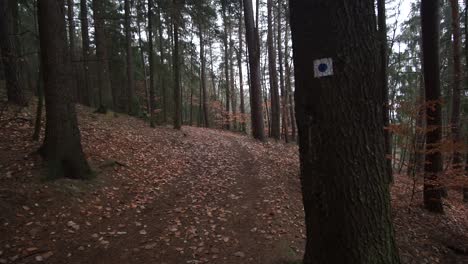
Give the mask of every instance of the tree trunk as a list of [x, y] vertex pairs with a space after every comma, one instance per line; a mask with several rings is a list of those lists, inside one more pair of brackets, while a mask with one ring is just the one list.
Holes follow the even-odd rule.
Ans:
[[267, 0], [268, 20], [268, 34], [267, 36], [268, 54], [269, 76], [271, 104], [271, 137], [278, 140], [280, 139], [280, 107], [278, 87], [278, 80], [276, 64], [276, 54], [273, 43], [273, 0]]
[[227, 120], [225, 120], [225, 129], [229, 130], [230, 128], [230, 97], [231, 97], [230, 93], [231, 87], [230, 88], [229, 67], [229, 63], [228, 30], [228, 26], [229, 28], [227, 14], [226, 0], [221, 0], [222, 15], [224, 30], [223, 36], [224, 58], [224, 69], [225, 77], [226, 83], [225, 81], [226, 93], [226, 102], [225, 107], [226, 107], [225, 111], [226, 111]]
[[460, 121], [461, 101], [461, 84], [463, 76], [461, 66], [461, 43], [460, 20], [459, 7], [458, 0], [450, 0], [452, 20], [453, 48], [453, 62], [454, 72], [453, 79], [452, 102], [452, 110], [450, 123], [451, 129], [451, 134], [452, 140], [455, 145], [455, 148], [453, 152], [453, 159], [452, 164], [455, 169], [462, 169], [463, 163], [463, 159], [462, 154], [460, 150], [456, 145], [461, 143]]
[[228, 30], [229, 34], [229, 68], [230, 74], [229, 72], [230, 77], [231, 99], [231, 108], [232, 112], [233, 128], [236, 132], [238, 128], [237, 125], [237, 101], [236, 88], [234, 76], [234, 62], [233, 58], [234, 48], [234, 42], [232, 38], [232, 28], [230, 23], [230, 26]]
[[[298, 123], [301, 167], [301, 179], [307, 234], [304, 264], [338, 263], [389, 264], [400, 263], [394, 239], [391, 216], [389, 186], [385, 168], [385, 145], [383, 131], [381, 84], [378, 70], [381, 62], [378, 56], [378, 45], [373, 2], [366, 0], [342, 1], [294, 1], [290, 2], [296, 88], [296, 115]], [[359, 50], [355, 47], [366, 47]]]
[[147, 16], [148, 20], [148, 39], [149, 69], [149, 75], [150, 79], [149, 84], [149, 110], [150, 126], [155, 128], [155, 118], [154, 114], [155, 106], [155, 100], [154, 77], [154, 60], [153, 37], [153, 0], [148, 0], [148, 4], [147, 8], [148, 14]]
[[87, 0], [80, 0], [80, 11], [81, 27], [82, 49], [83, 63], [84, 85], [84, 95], [83, 99], [85, 103], [89, 106], [95, 106], [94, 94], [93, 87], [90, 82], [89, 77], [89, 67], [90, 45], [89, 33], [88, 22], [88, 13]]
[[135, 96], [135, 88], [133, 62], [132, 40], [131, 17], [131, 7], [130, 0], [125, 0], [124, 6], [125, 10], [125, 25], [126, 47], [126, 55], [127, 85], [126, 89], [127, 93], [127, 112], [131, 115], [137, 114], [138, 110], [138, 105]]
[[390, 123], [390, 119], [389, 115], [390, 111], [388, 93], [388, 64], [387, 60], [388, 56], [387, 47], [387, 30], [386, 19], [385, 0], [377, 0], [378, 10], [378, 20], [380, 52], [380, 60], [381, 58], [380, 70], [382, 87], [383, 105], [384, 134], [385, 140], [386, 168], [387, 173], [388, 177], [388, 181], [391, 182], [393, 178], [392, 164], [391, 155], [392, 146], [391, 145], [391, 134], [389, 129]]
[[162, 74], [164, 70], [164, 56], [165, 58], [163, 39], [163, 30], [161, 16], [161, 6], [158, 6], [157, 16], [159, 40], [160, 60], [160, 64], [161, 70], [159, 76], [159, 80], [160, 80], [159, 84], [161, 87], [162, 95], [161, 93], [162, 101], [162, 105], [163, 123], [167, 123], [167, 111], [168, 113], [167, 104], [167, 99], [168, 97], [166, 87], [166, 76]]
[[[241, 123], [241, 132], [246, 132], [245, 108], [243, 83], [244, 85], [243, 76], [242, 60], [243, 52], [243, 16], [241, 10], [239, 13], [239, 23], [238, 21], [239, 27], [238, 33], [239, 43], [239, 49], [237, 55], [238, 64], [239, 78], [240, 101]], [[242, 4], [243, 6], [242, 0], [239, 1], [240, 5], [240, 9], [242, 9]]]
[[72, 84], [73, 86], [72, 88], [78, 102], [83, 102], [84, 95], [84, 91], [81, 90], [77, 84], [78, 76], [76, 66], [76, 61], [77, 61], [76, 57], [75, 34], [74, 10], [74, 0], [67, 0], [67, 8], [68, 30], [68, 35], [69, 45], [71, 60], [71, 71], [72, 69], [71, 75], [73, 80]]
[[427, 152], [425, 160], [424, 193], [424, 205], [430, 212], [443, 213], [442, 198], [442, 189], [438, 179], [443, 170], [443, 160], [439, 145], [442, 139], [442, 127], [441, 98], [439, 68], [439, 0], [421, 0], [421, 10], [423, 62], [426, 100], [426, 122], [428, 130], [426, 137], [426, 144]]
[[41, 62], [43, 67], [44, 89], [46, 105], [46, 131], [44, 143], [40, 151], [42, 155], [47, 161], [49, 176], [51, 178], [65, 177], [77, 179], [83, 179], [91, 176], [91, 171], [83, 153], [75, 108], [72, 100], [70, 72], [70, 55], [67, 49], [65, 19], [64, 11], [60, 1], [54, 0], [39, 0], [38, 5], [38, 14], [40, 38], [41, 56]]
[[28, 104], [24, 89], [19, 79], [19, 68], [18, 53], [16, 44], [18, 43], [14, 25], [18, 18], [13, 15], [14, 5], [18, 4], [16, 0], [2, 0], [0, 3], [0, 45], [1, 55], [0, 59], [2, 60], [5, 76], [8, 101], [20, 106], [27, 106]]
[[282, 39], [282, 29], [281, 25], [282, 21], [281, 3], [282, 2], [278, 1], [277, 12], [277, 43], [278, 59], [280, 79], [280, 86], [281, 96], [280, 100], [281, 106], [281, 118], [283, 134], [286, 143], [290, 142], [289, 141], [288, 134], [288, 121], [287, 123], [288, 115], [286, 105], [286, 100], [287, 94], [285, 88], [285, 84], [283, 66], [283, 62]]
[[107, 38], [105, 28], [105, 4], [103, 0], [93, 0], [92, 3], [94, 14], [96, 55], [98, 76], [99, 99], [99, 103], [98, 112], [103, 113], [107, 112], [108, 108], [113, 109], [113, 101], [110, 77], [108, 56], [107, 49]]
[[[465, 12], [465, 36], [468, 36], [468, 12], [466, 9]], [[464, 187], [463, 189], [464, 201], [467, 202], [468, 202], [468, 182]], [[468, 150], [467, 152], [465, 162], [466, 162], [465, 167], [465, 177], [468, 177]], [[468, 41], [465, 41], [465, 61], [468, 62]], [[468, 0], [465, 0], [465, 7], [468, 7]], [[466, 66], [465, 71], [468, 71], [468, 63], [466, 63]]]
[[174, 117], [174, 129], [180, 130], [182, 126], [181, 113], [181, 96], [180, 77], [180, 73], [179, 42], [179, 9], [178, 11], [179, 5], [178, 0], [173, 0], [174, 7], [172, 21], [173, 19], [173, 40], [174, 44], [173, 53], [173, 63], [174, 85], [174, 102], [175, 106]]
[[142, 17], [141, 13], [139, 12], [140, 8], [137, 8], [137, 29], [139, 46], [140, 54], [140, 59], [142, 64], [143, 70], [143, 75], [144, 79], [146, 106], [148, 112], [149, 114], [150, 108], [149, 92], [148, 77], [145, 59], [144, 56], [144, 51], [142, 39], [140, 22], [140, 17]]
[[246, 37], [249, 57], [250, 87], [251, 120], [253, 137], [261, 141], [265, 141], [264, 126], [263, 113], [261, 99], [262, 101], [261, 94], [260, 69], [260, 48], [258, 30], [255, 26], [253, 11], [252, 0], [243, 0], [244, 12], [246, 31]]
[[200, 74], [202, 94], [203, 107], [204, 119], [204, 126], [208, 128], [210, 126], [209, 119], [209, 114], [208, 110], [209, 104], [207, 96], [206, 81], [206, 68], [205, 47], [205, 43], [204, 38], [203, 27], [200, 23], [199, 28], [200, 52], [201, 69]]
[[287, 14], [286, 21], [285, 44], [285, 60], [286, 82], [286, 89], [288, 93], [287, 99], [288, 101], [288, 106], [290, 118], [291, 130], [291, 136], [292, 140], [296, 141], [296, 121], [295, 117], [294, 104], [292, 86], [291, 77], [292, 73], [291, 68], [289, 62], [289, 8], [286, 10]]

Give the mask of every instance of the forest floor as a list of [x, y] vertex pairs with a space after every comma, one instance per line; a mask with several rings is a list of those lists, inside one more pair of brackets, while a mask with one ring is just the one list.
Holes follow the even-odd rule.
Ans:
[[[298, 149], [295, 145], [274, 142], [260, 143], [246, 136], [224, 131], [183, 126], [182, 132], [166, 127], [150, 128], [143, 121], [122, 115], [99, 115], [84, 107], [78, 107], [84, 150], [96, 174], [96, 179], [89, 181], [58, 180], [44, 181], [44, 164], [35, 151], [40, 144], [31, 140], [34, 111], [0, 106], [0, 263], [94, 263], [98, 264], [133, 263], [179, 264], [186, 263], [249, 263], [272, 264], [299, 263], [303, 252], [305, 233], [299, 179]], [[392, 191], [392, 201], [397, 239], [403, 263], [468, 263], [468, 208], [462, 204], [459, 192], [450, 190], [446, 205], [446, 214], [442, 216], [430, 214], [421, 209], [419, 190], [411, 206], [412, 181], [404, 176], [397, 176]]]

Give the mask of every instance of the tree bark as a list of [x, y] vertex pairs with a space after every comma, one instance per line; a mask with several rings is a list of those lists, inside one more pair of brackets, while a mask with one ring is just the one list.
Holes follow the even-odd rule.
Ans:
[[107, 39], [105, 27], [105, 6], [104, 0], [92, 0], [92, 4], [94, 13], [95, 29], [95, 35], [96, 55], [98, 76], [99, 94], [99, 106], [97, 112], [104, 113], [109, 109], [113, 109], [113, 101], [110, 77], [109, 64], [107, 49]]
[[16, 40], [17, 36], [17, 31], [15, 34], [15, 25], [18, 18], [13, 14], [14, 6], [18, 4], [16, 0], [2, 0], [0, 3], [0, 47], [1, 55], [0, 59], [2, 60], [5, 76], [7, 92], [7, 98], [9, 102], [21, 106], [27, 106], [28, 102], [25, 93], [24, 88], [19, 79], [19, 66], [17, 46], [18, 41]]
[[158, 30], [159, 38], [160, 62], [161, 72], [160, 70], [159, 79], [160, 80], [159, 84], [161, 87], [162, 95], [161, 93], [162, 101], [162, 102], [163, 123], [167, 123], [167, 114], [168, 110], [167, 105], [167, 99], [168, 97], [166, 87], [166, 76], [161, 73], [165, 72], [164, 65], [164, 60], [165, 54], [163, 40], [163, 30], [161, 16], [161, 7], [159, 4], [158, 8], [157, 15]]
[[85, 103], [89, 106], [95, 106], [93, 86], [91, 84], [89, 78], [89, 67], [90, 45], [88, 19], [88, 13], [87, 0], [80, 0], [80, 11], [81, 27], [82, 49], [83, 62], [84, 84], [84, 95], [83, 99]]
[[455, 148], [453, 152], [453, 157], [452, 164], [454, 169], [462, 169], [463, 163], [463, 159], [461, 151], [457, 148], [457, 144], [461, 143], [460, 119], [461, 103], [461, 86], [462, 78], [461, 51], [461, 33], [459, 21], [460, 22], [459, 5], [457, 0], [450, 0], [452, 21], [452, 25], [453, 43], [452, 41], [453, 49], [453, 62], [454, 72], [453, 79], [452, 102], [452, 108], [451, 119], [450, 121], [452, 142], [454, 143]]
[[254, 26], [255, 24], [253, 12], [252, 0], [243, 0], [245, 24], [246, 28], [246, 37], [249, 57], [250, 87], [251, 120], [252, 126], [252, 133], [254, 138], [263, 141], [265, 140], [264, 125], [262, 105], [260, 74], [260, 46], [259, 41], [258, 28]]
[[208, 128], [210, 126], [209, 119], [209, 111], [208, 113], [209, 104], [207, 96], [206, 81], [206, 66], [205, 49], [204, 30], [202, 25], [200, 23], [199, 28], [200, 52], [200, 57], [201, 67], [200, 74], [202, 94], [203, 107], [204, 119], [204, 126]]
[[125, 25], [126, 47], [126, 55], [127, 85], [126, 89], [127, 93], [127, 112], [131, 115], [137, 114], [138, 110], [138, 104], [135, 97], [134, 69], [132, 43], [131, 17], [131, 5], [130, 0], [125, 0], [124, 6], [125, 12]]
[[180, 130], [182, 126], [181, 113], [182, 108], [181, 101], [180, 73], [179, 43], [179, 5], [178, 0], [173, 0], [174, 7], [172, 20], [173, 22], [173, 40], [174, 44], [173, 53], [173, 63], [174, 85], [174, 103], [175, 107], [174, 116], [174, 129]]
[[[239, 45], [239, 49], [237, 55], [238, 64], [239, 78], [240, 103], [241, 121], [241, 132], [246, 132], [245, 108], [244, 95], [244, 91], [243, 86], [244, 82], [243, 77], [242, 58], [243, 54], [243, 14], [241, 10], [239, 13], [239, 22], [238, 20], [239, 27], [238, 31]], [[239, 1], [240, 5], [240, 9], [242, 9], [243, 5], [242, 0]]]
[[47, 162], [49, 175], [50, 178], [66, 177], [76, 179], [84, 179], [91, 176], [91, 171], [83, 153], [79, 128], [71, 91], [70, 78], [70, 55], [67, 47], [67, 43], [64, 11], [60, 0], [39, 0], [38, 5], [38, 14], [40, 38], [41, 56], [41, 60], [43, 67], [44, 88], [46, 107], [46, 131], [44, 143], [40, 152]]
[[[465, 11], [465, 22], [464, 20], [465, 25], [464, 30], [465, 28], [465, 36], [468, 36], [468, 12], [466, 9]], [[463, 190], [463, 194], [464, 198], [463, 198], [465, 202], [468, 202], [468, 183], [464, 186]], [[465, 167], [465, 177], [468, 177], [468, 150], [467, 152], [465, 162], [466, 162]], [[468, 62], [468, 41], [465, 41], [465, 61], [467, 61]], [[468, 7], [468, 0], [465, 0], [465, 7]], [[467, 62], [466, 64], [465, 71], [468, 71], [468, 64]]]
[[[342, 1], [308, 1], [292, 0], [290, 4], [296, 90], [296, 115], [298, 124], [301, 168], [301, 178], [307, 235], [304, 264], [336, 263], [391, 264], [400, 263], [394, 239], [391, 216], [390, 193], [385, 167], [385, 145], [383, 131], [381, 83], [380, 78], [377, 35], [374, 7], [374, 2], [366, 0]], [[328, 76], [315, 75], [312, 66], [314, 61], [328, 57], [332, 60], [333, 74]]]
[[267, 0], [267, 7], [268, 13], [267, 17], [268, 23], [268, 33], [267, 37], [268, 53], [269, 79], [270, 86], [271, 108], [271, 137], [275, 139], [279, 140], [281, 135], [280, 128], [280, 107], [278, 85], [278, 80], [276, 64], [276, 52], [274, 48], [273, 41], [273, 5], [272, 0]]
[[288, 132], [288, 113], [287, 109], [286, 104], [287, 93], [285, 87], [285, 81], [283, 67], [283, 61], [282, 38], [282, 29], [281, 25], [282, 21], [281, 3], [282, 2], [278, 1], [277, 12], [277, 41], [278, 61], [279, 69], [280, 83], [281, 99], [280, 97], [281, 109], [281, 118], [283, 134], [286, 143], [290, 142], [289, 141]]
[[439, 0], [421, 0], [422, 43], [423, 55], [423, 65], [425, 85], [426, 103], [426, 122], [428, 130], [426, 137], [426, 146], [427, 152], [425, 160], [424, 191], [424, 205], [429, 211], [437, 213], [443, 213], [442, 198], [442, 189], [438, 179], [443, 170], [443, 160], [439, 145], [442, 139], [442, 124], [441, 101], [439, 62]]
[[148, 0], [148, 4], [147, 8], [148, 14], [147, 16], [148, 20], [148, 38], [149, 70], [149, 75], [150, 79], [149, 84], [149, 110], [150, 126], [155, 128], [155, 118], [154, 114], [155, 104], [155, 100], [154, 77], [154, 60], [153, 37], [153, 0]]
[[294, 142], [296, 139], [296, 123], [294, 107], [294, 102], [293, 97], [294, 95], [292, 89], [292, 84], [291, 77], [292, 73], [289, 61], [289, 8], [286, 10], [287, 14], [286, 21], [285, 44], [285, 61], [286, 83], [286, 90], [288, 93], [287, 99], [288, 101], [288, 106], [290, 118], [291, 130], [291, 137]]
[[390, 111], [388, 93], [389, 93], [388, 86], [388, 70], [387, 31], [385, 3], [385, 0], [377, 0], [378, 10], [378, 24], [379, 32], [380, 56], [381, 60], [380, 69], [382, 88], [383, 106], [384, 133], [385, 141], [386, 167], [388, 177], [388, 181], [391, 182], [393, 178], [392, 164], [391, 155], [392, 148], [391, 139], [391, 134], [389, 129], [390, 123], [390, 117], [389, 115]]
[[222, 15], [223, 21], [224, 31], [223, 36], [224, 58], [224, 69], [225, 77], [226, 83], [225, 81], [226, 93], [226, 102], [225, 106], [226, 116], [227, 120], [225, 120], [225, 129], [229, 130], [230, 128], [230, 108], [231, 110], [230, 103], [231, 97], [230, 93], [231, 87], [230, 88], [229, 67], [229, 58], [228, 29], [229, 25], [228, 24], [226, 1], [227, 0], [221, 0]]
[[77, 84], [78, 78], [78, 74], [76, 66], [76, 60], [77, 62], [76, 56], [75, 33], [74, 10], [74, 0], [67, 0], [67, 8], [68, 30], [68, 35], [69, 45], [71, 60], [71, 71], [72, 69], [71, 75], [73, 80], [72, 85], [73, 85], [72, 89], [76, 97], [76, 101], [80, 103], [84, 101], [83, 98], [85, 97], [84, 93]]

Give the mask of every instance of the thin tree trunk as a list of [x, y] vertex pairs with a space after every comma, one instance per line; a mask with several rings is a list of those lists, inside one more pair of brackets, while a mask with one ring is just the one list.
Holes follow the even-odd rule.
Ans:
[[426, 209], [432, 212], [443, 213], [442, 198], [442, 189], [438, 179], [443, 170], [443, 160], [439, 145], [442, 139], [442, 123], [440, 82], [439, 69], [439, 0], [421, 0], [421, 15], [423, 48], [423, 64], [425, 85], [426, 103], [426, 121], [428, 129], [426, 140], [426, 146], [427, 150], [425, 166], [424, 187], [424, 202]]
[[140, 23], [141, 23], [140, 19], [141, 15], [139, 12], [140, 8], [137, 8], [137, 13], [138, 11], [137, 18], [138, 18], [137, 23], [138, 38], [140, 54], [140, 59], [142, 64], [144, 81], [146, 107], [149, 114], [151, 108], [150, 105], [148, 81], [148, 77], [145, 59], [144, 56], [144, 49], [142, 40], [141, 29]]
[[17, 33], [15, 33], [17, 20], [19, 18], [13, 15], [14, 6], [18, 4], [16, 0], [2, 0], [0, 3], [0, 44], [1, 58], [4, 68], [8, 101], [20, 106], [27, 106], [28, 104], [24, 89], [20, 81], [19, 72], [19, 66], [17, 46]]
[[[301, 169], [301, 178], [307, 237], [303, 264], [349, 263], [372, 264], [399, 264], [399, 258], [393, 234], [390, 199], [390, 190], [385, 169], [385, 145], [383, 131], [381, 84], [377, 69], [379, 65], [377, 34], [375, 26], [374, 2], [366, 0], [347, 1], [290, 1], [296, 92], [296, 115], [298, 123]], [[324, 67], [311, 67], [314, 62], [327, 65], [333, 69], [333, 73], [324, 71], [327, 76], [321, 76]], [[333, 65], [327, 61], [314, 61], [331, 57]], [[352, 47], [367, 47], [359, 50]], [[359, 119], [359, 126], [354, 121]], [[347, 64], [353, 62], [352, 68]], [[366, 104], [361, 103], [365, 97]]]
[[461, 84], [463, 76], [462, 77], [461, 52], [461, 43], [460, 20], [459, 7], [458, 0], [450, 0], [452, 20], [453, 48], [453, 63], [454, 71], [453, 80], [452, 101], [452, 105], [451, 122], [450, 120], [452, 142], [454, 143], [455, 147], [453, 153], [453, 157], [452, 164], [455, 169], [462, 169], [463, 163], [463, 159], [461, 151], [455, 146], [461, 142], [460, 122], [461, 100]]
[[174, 7], [172, 21], [173, 19], [173, 40], [174, 44], [173, 53], [173, 63], [174, 85], [174, 102], [175, 106], [174, 117], [174, 129], [180, 130], [182, 126], [181, 119], [181, 96], [180, 77], [180, 73], [179, 42], [179, 21], [178, 0], [173, 0]]
[[155, 100], [154, 77], [154, 60], [153, 37], [153, 0], [148, 0], [148, 4], [147, 8], [148, 13], [147, 18], [148, 16], [148, 42], [149, 48], [148, 46], [149, 62], [149, 74], [150, 78], [149, 85], [149, 98], [150, 104], [149, 102], [150, 110], [149, 108], [150, 114], [150, 126], [155, 128], [155, 118], [154, 114], [155, 106]]
[[159, 83], [161, 87], [162, 95], [161, 93], [162, 101], [163, 123], [167, 123], [167, 111], [168, 113], [167, 104], [167, 99], [168, 97], [166, 87], [166, 77], [163, 73], [164, 65], [164, 58], [165, 56], [163, 40], [163, 30], [161, 18], [161, 6], [158, 6], [157, 12], [157, 16], [158, 28], [159, 37], [158, 42], [159, 40], [160, 59], [160, 63], [161, 71], [159, 75], [160, 82]]
[[68, 30], [68, 35], [69, 45], [71, 60], [71, 67], [72, 71], [71, 75], [73, 80], [72, 84], [74, 88], [72, 88], [78, 102], [83, 102], [83, 96], [84, 98], [83, 91], [76, 84], [78, 80], [78, 76], [76, 66], [76, 61], [77, 61], [76, 57], [75, 34], [74, 10], [74, 0], [67, 0], [67, 8]]
[[381, 58], [380, 70], [382, 89], [383, 105], [384, 135], [385, 139], [386, 169], [388, 177], [388, 181], [391, 182], [393, 178], [392, 164], [391, 155], [392, 146], [391, 145], [391, 134], [389, 129], [390, 123], [390, 119], [389, 115], [390, 111], [389, 107], [388, 90], [388, 66], [387, 57], [388, 59], [387, 50], [387, 34], [386, 13], [385, 0], [377, 0], [378, 10], [378, 20], [380, 52], [380, 60]]
[[205, 127], [210, 127], [209, 116], [208, 107], [209, 109], [209, 104], [207, 95], [206, 82], [206, 66], [205, 49], [204, 30], [203, 26], [199, 23], [199, 29], [200, 51], [200, 58], [201, 66], [200, 73], [202, 97], [203, 104], [204, 124]]
[[281, 25], [282, 21], [281, 2], [278, 1], [277, 12], [277, 44], [278, 58], [279, 70], [280, 80], [281, 102], [281, 115], [283, 135], [286, 143], [290, 142], [289, 141], [288, 132], [288, 123], [287, 121], [288, 117], [288, 113], [286, 105], [286, 101], [287, 93], [285, 88], [285, 84], [283, 66], [283, 61], [282, 38], [282, 29]]
[[267, 37], [268, 53], [269, 79], [270, 86], [271, 120], [271, 137], [278, 140], [280, 139], [280, 107], [278, 87], [278, 80], [276, 64], [276, 54], [273, 43], [273, 0], [267, 0], [267, 7], [268, 13], [267, 17], [268, 23], [268, 33]]
[[99, 83], [99, 103], [98, 112], [102, 113], [106, 113], [109, 108], [113, 110], [113, 100], [110, 77], [109, 64], [107, 49], [107, 38], [105, 28], [105, 20], [104, 16], [105, 12], [105, 4], [103, 0], [93, 0], [92, 3], [94, 14], [96, 55], [97, 59], [98, 67], [97, 67]]
[[[243, 50], [243, 17], [242, 12], [239, 12], [239, 28], [238, 32], [239, 44], [239, 49], [237, 55], [238, 64], [239, 78], [240, 101], [241, 123], [241, 132], [246, 132], [245, 108], [244, 98], [244, 94], [243, 83], [244, 85], [243, 76], [242, 62]], [[241, 0], [239, 1], [240, 5], [241, 10], [243, 5], [242, 0]]]
[[261, 99], [260, 65], [260, 46], [259, 41], [258, 28], [254, 26], [255, 24], [253, 14], [252, 0], [243, 0], [245, 24], [246, 28], [246, 37], [249, 57], [250, 87], [251, 120], [253, 137], [261, 141], [265, 140], [264, 128], [263, 113]]
[[127, 85], [126, 89], [127, 93], [127, 111], [131, 116], [137, 113], [137, 104], [135, 96], [134, 68], [133, 63], [132, 37], [131, 20], [131, 7], [130, 0], [125, 0], [124, 6], [125, 10], [125, 25], [126, 47], [126, 55]]
[[227, 117], [227, 120], [225, 120], [225, 129], [229, 130], [230, 128], [230, 97], [231, 97], [230, 93], [231, 87], [230, 88], [229, 67], [229, 58], [228, 27], [229, 27], [228, 22], [226, 6], [227, 5], [226, 0], [221, 0], [222, 15], [224, 30], [223, 36], [224, 58], [224, 71], [225, 75], [226, 99], [225, 109]]
[[70, 87], [70, 75], [71, 71], [70, 64], [70, 55], [68, 51], [66, 34], [65, 17], [63, 7], [59, 1], [51, 0], [38, 0], [38, 14], [40, 38], [41, 56], [41, 65], [43, 65], [44, 88], [46, 107], [46, 130], [45, 139], [40, 152], [47, 162], [49, 177], [51, 178], [66, 177], [78, 179], [84, 179], [91, 176], [91, 170], [85, 158], [81, 144], [81, 138], [77, 118]]
[[[465, 22], [464, 20], [465, 26], [464, 25], [465, 32], [465, 36], [468, 36], [468, 12], [466, 9], [465, 11]], [[463, 189], [464, 202], [468, 202], [468, 183], [466, 183]], [[465, 167], [465, 177], [468, 177], [468, 150], [467, 152], [465, 162], [466, 162]], [[465, 41], [465, 61], [468, 62], [468, 41]], [[465, 0], [465, 7], [468, 7], [468, 0]], [[466, 71], [468, 71], [468, 63], [466, 63], [465, 70]], [[467, 81], [468, 79], [467, 77], [465, 81]], [[468, 139], [467, 142], [468, 144]]]
[[287, 97], [288, 102], [291, 128], [291, 136], [292, 140], [296, 141], [296, 123], [294, 107], [294, 102], [293, 97], [294, 95], [292, 89], [292, 84], [291, 77], [292, 73], [291, 68], [289, 62], [289, 9], [288, 7], [286, 11], [287, 13], [286, 21], [285, 44], [285, 60], [286, 82], [286, 89], [288, 93], [288, 99]]
[[83, 101], [89, 106], [95, 106], [93, 86], [91, 84], [89, 78], [89, 67], [90, 45], [88, 19], [88, 13], [87, 0], [80, 0], [80, 11], [81, 27], [82, 49], [83, 62], [84, 88], [84, 96]]

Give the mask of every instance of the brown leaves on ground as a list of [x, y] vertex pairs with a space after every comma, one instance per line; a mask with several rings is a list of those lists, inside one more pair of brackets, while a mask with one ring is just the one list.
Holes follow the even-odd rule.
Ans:
[[[259, 143], [246, 136], [218, 130], [184, 127], [181, 132], [163, 127], [152, 129], [142, 121], [124, 116], [92, 114], [90, 109], [79, 107], [79, 116], [84, 150], [97, 175], [95, 180], [85, 182], [62, 180], [51, 182], [41, 181], [44, 164], [34, 152], [40, 145], [31, 140], [33, 116], [26, 110], [20, 112], [9, 109], [0, 116], [0, 263], [187, 263], [288, 263], [301, 259], [305, 235], [298, 173], [299, 169], [297, 147], [280, 143]], [[458, 263], [446, 261], [467, 261], [460, 255], [455, 254], [448, 242], [438, 235], [453, 232], [466, 239], [466, 208], [453, 202], [444, 217], [429, 215], [419, 208], [419, 202], [408, 214], [409, 184], [398, 177], [394, 190], [395, 223], [397, 228], [397, 238], [404, 263]]]

